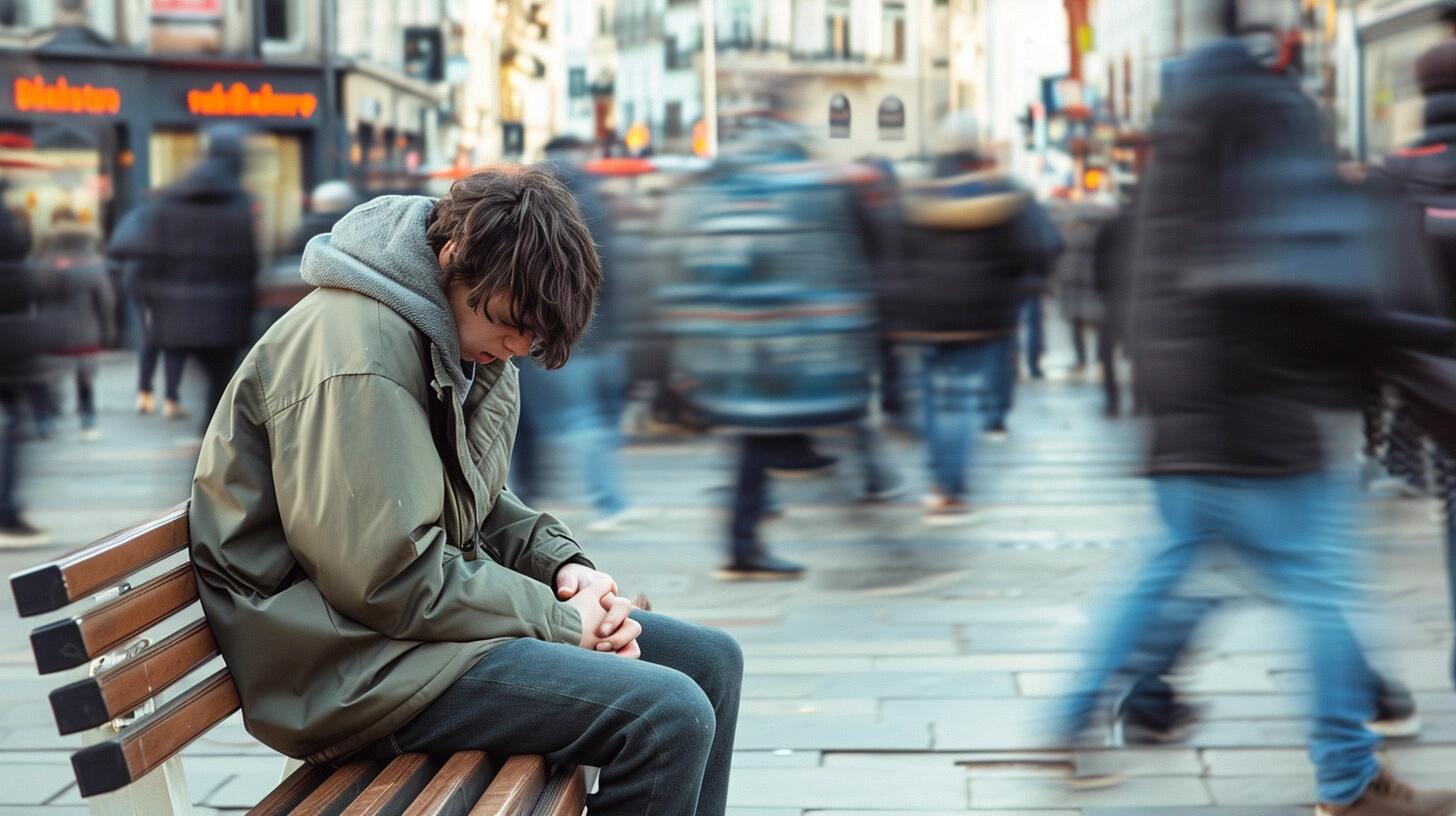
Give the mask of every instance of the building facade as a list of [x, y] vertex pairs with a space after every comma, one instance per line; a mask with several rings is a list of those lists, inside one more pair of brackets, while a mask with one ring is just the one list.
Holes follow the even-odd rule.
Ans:
[[[9, 4], [0, 23], [0, 155], [8, 169], [5, 205], [25, 211], [37, 236], [43, 235], [56, 211], [69, 208], [95, 224], [102, 235], [149, 190], [174, 182], [199, 159], [207, 126], [230, 121], [249, 130], [247, 184], [259, 205], [259, 238], [265, 261], [284, 251], [301, 217], [308, 189], [330, 178], [348, 178], [363, 187], [399, 187], [413, 170], [429, 163], [442, 151], [443, 74], [446, 18], [441, 0], [317, 2], [301, 0], [225, 3], [220, 0], [31, 0]], [[386, 27], [351, 12], [365, 8], [392, 21]]]

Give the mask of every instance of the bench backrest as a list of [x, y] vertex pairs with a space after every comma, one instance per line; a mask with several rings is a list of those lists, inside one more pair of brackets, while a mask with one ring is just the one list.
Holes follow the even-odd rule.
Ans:
[[[119, 588], [121, 592], [74, 615], [37, 627], [29, 637], [41, 675], [75, 668], [132, 643], [145, 632], [191, 608], [198, 597], [194, 571], [189, 560], [132, 587], [128, 582], [135, 574], [189, 547], [187, 506], [185, 502], [149, 520], [109, 535], [90, 545], [10, 577], [12, 591], [22, 617], [53, 612], [94, 595]], [[71, 757], [81, 796], [91, 796], [123, 788], [162, 764], [239, 708], [239, 696], [225, 667], [203, 679], [107, 741], [80, 750]], [[49, 697], [59, 732], [64, 735], [94, 729], [133, 712], [219, 654], [213, 635], [199, 609], [192, 610], [193, 619], [178, 630], [88, 677], [53, 690]]]

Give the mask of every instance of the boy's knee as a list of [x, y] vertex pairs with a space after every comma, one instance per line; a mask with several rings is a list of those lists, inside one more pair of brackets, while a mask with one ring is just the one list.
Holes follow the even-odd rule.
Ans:
[[744, 656], [740, 645], [734, 637], [720, 629], [706, 629], [704, 636], [704, 650], [708, 655], [708, 661], [715, 679], [722, 683], [736, 688], [741, 682], [744, 666]]
[[712, 704], [705, 692], [690, 678], [685, 675], [677, 674], [675, 679], [659, 690], [659, 696], [649, 717], [649, 723], [659, 739], [669, 740], [681, 748], [700, 748], [703, 752], [712, 744], [716, 726], [716, 715]]

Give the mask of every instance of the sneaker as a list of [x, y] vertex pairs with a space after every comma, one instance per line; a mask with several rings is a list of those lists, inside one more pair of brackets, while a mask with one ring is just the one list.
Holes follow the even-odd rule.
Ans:
[[1422, 728], [1422, 723], [1417, 711], [1414, 697], [1406, 686], [1396, 681], [1382, 680], [1377, 702], [1375, 718], [1367, 724], [1368, 730], [1388, 739], [1410, 739], [1418, 736]]
[[981, 438], [988, 442], [998, 443], [1003, 442], [1008, 438], [1009, 434], [1007, 427], [1004, 422], [987, 426], [982, 432]]
[[716, 572], [715, 577], [725, 581], [774, 581], [797, 580], [802, 578], [805, 568], [799, 564], [765, 554], [760, 554], [745, 561], [730, 563]]
[[1360, 799], [1349, 805], [1319, 804], [1315, 811], [1316, 816], [1456, 816], [1456, 791], [1446, 790], [1438, 791], [1434, 790], [1420, 791], [1397, 779], [1387, 770], [1382, 770]]
[[143, 391], [138, 393], [136, 403], [136, 409], [138, 414], [145, 415], [152, 413], [155, 408], [155, 398], [152, 393]]
[[1204, 708], [1174, 701], [1166, 706], [1167, 720], [1154, 722], [1128, 709], [1130, 694], [1124, 693], [1114, 706], [1113, 743], [1122, 746], [1158, 746], [1181, 742], [1187, 739], [1203, 714]]
[[0, 526], [0, 548], [20, 548], [41, 546], [49, 543], [51, 539], [49, 533], [34, 527], [21, 519], [16, 519], [11, 523]]
[[617, 512], [602, 516], [586, 524], [586, 529], [591, 532], [606, 534], [616, 532], [635, 525], [657, 518], [659, 514], [656, 510], [645, 508], [634, 508], [630, 507]]
[[933, 496], [927, 503], [927, 508], [923, 518], [926, 524], [932, 526], [952, 526], [966, 523], [973, 520], [974, 516], [969, 503], [963, 500], [944, 496]]
[[170, 420], [180, 420], [191, 416], [178, 402], [171, 400], [164, 400], [163, 415]]
[[80, 440], [85, 443], [93, 443], [101, 441], [104, 437], [101, 431], [94, 427], [83, 428], [80, 432]]

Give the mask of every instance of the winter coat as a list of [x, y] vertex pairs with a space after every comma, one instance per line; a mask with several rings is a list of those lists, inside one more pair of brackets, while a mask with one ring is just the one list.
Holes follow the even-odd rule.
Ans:
[[61, 353], [81, 353], [98, 351], [112, 343], [115, 336], [115, 296], [99, 248], [99, 238], [95, 233], [79, 226], [54, 229], [45, 239], [35, 259], [42, 313], [47, 320], [56, 322], [65, 334]]
[[56, 351], [60, 344], [60, 332], [55, 324], [44, 319], [40, 312], [32, 264], [27, 260], [32, 244], [31, 232], [23, 219], [0, 207], [0, 385], [32, 381], [43, 375], [38, 356]]
[[1003, 336], [1015, 330], [1021, 302], [1038, 276], [1044, 276], [1063, 247], [1045, 210], [1009, 179], [991, 172], [952, 176], [907, 188], [903, 201], [904, 227], [901, 233], [902, 260], [893, 273], [881, 281], [881, 311], [887, 332], [902, 337], [947, 339]]
[[418, 714], [491, 649], [523, 637], [576, 646], [581, 638], [580, 615], [555, 597], [551, 583], [562, 564], [587, 562], [564, 524], [527, 507], [504, 488], [518, 414], [516, 368], [506, 360], [475, 368], [469, 379], [461, 366], [456, 330], [424, 232], [432, 198], [384, 196], [358, 207], [309, 245], [303, 260], [304, 280], [320, 286], [273, 325], [245, 357], [205, 435], [193, 484], [190, 518], [191, 550], [204, 610], [239, 691], [245, 723], [255, 738], [285, 754], [315, 762], [333, 761], [395, 731]]
[[[1353, 235], [1362, 231], [1364, 218], [1340, 221], [1315, 207], [1273, 209], [1266, 217], [1265, 198], [1308, 201], [1312, 195], [1279, 190], [1278, 172], [1309, 181], [1311, 191], [1335, 176], [1333, 157], [1324, 150], [1317, 110], [1293, 78], [1277, 75], [1256, 62], [1243, 43], [1227, 39], [1202, 48], [1182, 61], [1178, 91], [1168, 98], [1157, 125], [1141, 202], [1139, 248], [1133, 283], [1131, 352], [1141, 401], [1151, 415], [1150, 471], [1159, 474], [1291, 475], [1323, 469], [1325, 462], [1316, 415], [1335, 396], [1351, 406], [1359, 402], [1358, 378], [1392, 338], [1376, 334], [1355, 337], [1324, 319], [1315, 302], [1269, 305], [1217, 296], [1189, 282], [1206, 280], [1210, 268], [1236, 276], [1265, 263], [1297, 270], [1304, 278], [1318, 278], [1305, 261], [1320, 254], [1278, 244], [1278, 230], [1313, 223]], [[1339, 193], [1324, 201], [1332, 208], [1350, 199]], [[1209, 257], [1240, 258], [1211, 268]]]
[[108, 253], [125, 267], [124, 277], [133, 283], [147, 343], [159, 348], [241, 348], [253, 338], [252, 320], [259, 261], [254, 237], [251, 200], [224, 162], [210, 157], [176, 184], [129, 212], [116, 227]]
[[1052, 216], [1066, 249], [1056, 262], [1053, 281], [1062, 314], [1069, 321], [1100, 324], [1104, 321], [1106, 305], [1096, 286], [1095, 273], [1095, 254], [1098, 237], [1115, 213], [1108, 208], [1089, 204], [1067, 204], [1053, 209]]

